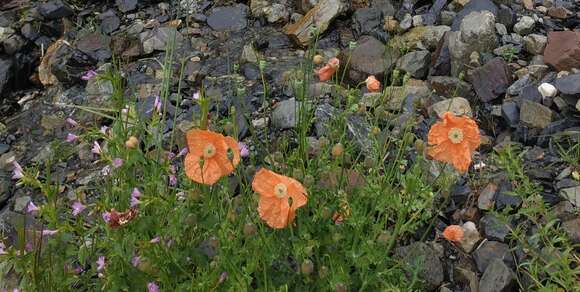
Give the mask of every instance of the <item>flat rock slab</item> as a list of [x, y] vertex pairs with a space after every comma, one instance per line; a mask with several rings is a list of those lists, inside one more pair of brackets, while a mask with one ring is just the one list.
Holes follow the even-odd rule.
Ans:
[[299, 46], [306, 46], [309, 42], [313, 28], [316, 28], [320, 34], [326, 31], [332, 20], [339, 15], [347, 10], [350, 7], [346, 1], [338, 0], [321, 0], [298, 21], [297, 22], [286, 27], [286, 32]]
[[568, 71], [574, 68], [580, 68], [580, 31], [553, 31], [548, 33], [548, 42], [544, 52], [544, 62], [560, 71], [564, 70]]
[[512, 83], [511, 73], [507, 64], [503, 59], [498, 57], [490, 61], [483, 66], [475, 69], [472, 76], [471, 75], [472, 84], [478, 97], [484, 102], [488, 102], [495, 99], [501, 95], [506, 93], [507, 89]]
[[248, 6], [241, 4], [231, 6], [217, 7], [213, 9], [211, 13], [207, 18], [207, 23], [213, 30], [220, 31], [238, 31], [246, 28], [247, 24], [247, 17], [249, 10]]

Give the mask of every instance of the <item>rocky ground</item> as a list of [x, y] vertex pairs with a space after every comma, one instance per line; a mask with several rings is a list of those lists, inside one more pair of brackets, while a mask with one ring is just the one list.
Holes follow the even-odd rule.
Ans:
[[[342, 88], [355, 86], [371, 75], [387, 81], [394, 68], [413, 76], [405, 89], [382, 106], [404, 118], [409, 111], [418, 111], [427, 119], [436, 119], [438, 113], [448, 110], [474, 117], [485, 134], [478, 166], [495, 169], [488, 162], [486, 153], [509, 144], [518, 144], [527, 150], [524, 161], [526, 176], [543, 187], [542, 197], [561, 221], [561, 225], [577, 245], [580, 241], [580, 218], [577, 211], [580, 203], [580, 180], [574, 177], [580, 162], [560, 159], [560, 146], [569, 149], [580, 142], [580, 2], [572, 0], [434, 0], [352, 0], [199, 1], [191, 0], [164, 2], [151, 0], [75, 1], [50, 0], [46, 1], [6, 0], [0, 5], [0, 222], [6, 230], [31, 199], [31, 194], [15, 186], [11, 178], [12, 162], [41, 163], [60, 153], [52, 153], [49, 146], [56, 140], [63, 140], [67, 134], [64, 118], [73, 116], [81, 123], [99, 123], [103, 120], [69, 105], [106, 108], [111, 101], [112, 84], [81, 80], [81, 76], [88, 70], [103, 71], [116, 60], [124, 69], [129, 95], [135, 95], [143, 108], [149, 108], [162, 86], [163, 65], [169, 38], [175, 34], [175, 60], [184, 66], [184, 82], [180, 83], [178, 67], [169, 90], [176, 93], [179, 85], [183, 97], [178, 105], [175, 94], [169, 112], [181, 107], [181, 115], [170, 114], [167, 131], [173, 126], [186, 130], [193, 114], [200, 110], [191, 97], [203, 82], [209, 96], [216, 98], [213, 112], [225, 114], [232, 105], [253, 119], [240, 119], [242, 137], [248, 135], [248, 123], [273, 137], [296, 126], [294, 93], [289, 85], [289, 77], [302, 62], [313, 26], [322, 34], [316, 48], [325, 60], [337, 56], [347, 68]], [[442, 247], [420, 242], [398, 248], [396, 253], [427, 256], [425, 277], [433, 290], [448, 282], [442, 291], [513, 291], [521, 279], [516, 268], [523, 256], [511, 248], [507, 238], [510, 228], [499, 220], [489, 209], [521, 208], [522, 200], [511, 193], [513, 187], [508, 178], [497, 172], [492, 182], [476, 190], [461, 182], [453, 188], [452, 201], [444, 212], [447, 222], [474, 221], [484, 238], [465, 252], [452, 254]], [[81, 154], [89, 152], [89, 145], [78, 145], [79, 156], [72, 160], [55, 166], [59, 179], [73, 190], [87, 186], [97, 172], [91, 169], [91, 160]], [[370, 126], [355, 117], [348, 119], [348, 134], [364, 149]], [[325, 121], [338, 110], [327, 102], [316, 107], [315, 139], [323, 135]], [[313, 83], [309, 94], [323, 98], [338, 98], [343, 91], [325, 83]], [[266, 116], [257, 113], [266, 89], [274, 110]], [[374, 103], [373, 94], [367, 93], [362, 102]], [[264, 88], [261, 65], [268, 85]], [[426, 133], [426, 123], [416, 131]]]

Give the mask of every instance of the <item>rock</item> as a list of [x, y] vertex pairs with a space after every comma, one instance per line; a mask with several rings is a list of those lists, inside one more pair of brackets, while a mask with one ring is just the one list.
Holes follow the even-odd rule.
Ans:
[[296, 127], [298, 121], [297, 118], [298, 109], [297, 108], [297, 103], [295, 99], [291, 97], [291, 99], [279, 102], [276, 106], [272, 113], [272, 122], [273, 126], [279, 129], [290, 129]]
[[406, 31], [410, 29], [412, 27], [413, 23], [413, 17], [411, 16], [412, 15], [408, 13], [404, 15], [404, 17], [399, 24], [399, 27], [401, 31]]
[[38, 6], [38, 12], [43, 16], [48, 19], [57, 19], [70, 16], [74, 14], [74, 11], [67, 5], [60, 0], [51, 0], [44, 3], [40, 3]]
[[12, 59], [4, 59], [0, 58], [0, 104], [2, 104], [3, 98], [7, 97], [12, 87], [14, 63], [13, 63]]
[[549, 16], [560, 19], [565, 19], [569, 17], [572, 13], [572, 12], [565, 8], [566, 7], [550, 7], [547, 12]]
[[26, 209], [28, 205], [31, 201], [31, 197], [27, 196], [21, 196], [23, 197], [18, 197], [15, 199], [14, 206], [14, 211], [17, 212], [22, 213], [26, 212]]
[[551, 109], [545, 106], [535, 102], [527, 100], [522, 100], [520, 114], [520, 120], [525, 123], [533, 127], [544, 129], [552, 122], [553, 117], [553, 113]]
[[580, 186], [575, 186], [577, 187], [573, 187], [562, 189], [559, 191], [560, 196], [571, 202], [575, 207], [580, 207]]
[[522, 204], [522, 200], [519, 196], [515, 195], [511, 195], [506, 193], [502, 191], [501, 191], [496, 195], [495, 200], [495, 206], [497, 210], [502, 210], [507, 207], [508, 207], [512, 210], [516, 210], [520, 208]]
[[116, 5], [120, 11], [124, 13], [127, 12], [134, 10], [137, 8], [138, 0], [116, 0]]
[[500, 242], [494, 241], [485, 241], [473, 254], [473, 258], [476, 264], [478, 270], [483, 273], [488, 267], [494, 259], [498, 259], [503, 261], [507, 266], [512, 267], [514, 266], [514, 262], [508, 245]]
[[514, 26], [514, 32], [521, 35], [527, 35], [534, 31], [535, 24], [535, 20], [531, 17], [527, 16], [523, 16]]
[[478, 208], [482, 210], [490, 210], [494, 205], [494, 199], [496, 192], [497, 194], [498, 187], [497, 185], [493, 183], [489, 183], [480, 193], [479, 197], [478, 198]]
[[496, 5], [490, 0], [481, 0], [477, 1], [469, 1], [464, 7], [457, 15], [454, 20], [452, 26], [452, 31], [456, 31], [460, 30], [461, 23], [466, 16], [473, 12], [479, 12], [486, 11], [490, 12], [494, 15], [498, 15], [498, 10]]
[[523, 40], [524, 49], [529, 53], [535, 55], [542, 55], [546, 46], [547, 42], [547, 37], [543, 35], [537, 34], [530, 34], [526, 36], [525, 36]]
[[248, 44], [243, 47], [243, 48], [240, 59], [241, 64], [242, 63], [257, 63], [258, 61], [258, 53], [254, 48], [252, 44]]
[[[371, 151], [372, 147], [371, 141], [368, 138], [369, 134], [371, 131], [371, 126], [367, 123], [365, 119], [357, 115], [349, 115], [346, 120], [347, 133], [347, 137], [353, 140], [359, 148], [365, 152]], [[324, 136], [328, 137], [330, 133], [329, 127], [334, 117], [338, 115], [340, 111], [327, 103], [323, 103], [317, 107], [314, 114], [315, 120], [315, 128], [317, 136], [320, 137]]]
[[429, 78], [429, 84], [434, 91], [439, 95], [447, 97], [461, 96], [471, 98], [473, 95], [470, 84], [466, 82], [454, 77], [444, 76], [433, 76]]
[[521, 93], [524, 87], [528, 86], [532, 84], [532, 82], [529, 75], [525, 75], [516, 81], [508, 88], [507, 93], [512, 96], [519, 96]]
[[145, 54], [149, 54], [155, 51], [165, 51], [167, 47], [167, 43], [172, 40], [173, 37], [175, 37], [175, 46], [178, 47], [182, 43], [184, 39], [182, 35], [175, 28], [171, 27], [161, 27], [149, 31], [143, 32], [139, 35], [143, 46], [143, 50]]
[[370, 7], [380, 11], [383, 16], [394, 16], [396, 11], [393, 4], [391, 0], [371, 0], [371, 2]]
[[258, 0], [250, 0], [250, 8], [251, 12], [254, 17], [265, 17], [269, 23], [284, 22], [288, 21], [290, 14], [290, 10], [287, 1], [283, 0], [274, 1]]
[[76, 44], [77, 49], [91, 57], [93, 59], [100, 61], [104, 61], [112, 57], [112, 53], [110, 47], [111, 41], [111, 37], [98, 33], [93, 33], [85, 36], [79, 39]]
[[548, 38], [547, 45], [544, 51], [544, 62], [560, 71], [564, 70], [568, 71], [574, 68], [580, 68], [580, 31], [552, 31], [548, 33]]
[[561, 226], [564, 231], [569, 235], [571, 239], [574, 244], [579, 244], [580, 242], [580, 217], [579, 217], [563, 222]]
[[534, 8], [534, 0], [522, 0], [522, 4], [523, 4], [525, 9], [529, 10], [533, 10]]
[[346, 11], [349, 7], [349, 2], [341, 0], [321, 0], [297, 22], [286, 27], [285, 31], [298, 45], [303, 46], [309, 45], [308, 44], [313, 27], [316, 28], [320, 34], [324, 33], [334, 18]]
[[580, 99], [579, 99], [576, 104], [576, 106], [575, 106], [577, 111], [580, 111]]
[[355, 11], [352, 17], [352, 25], [356, 39], [363, 35], [372, 35], [380, 27], [382, 18], [381, 13], [379, 10], [372, 8], [360, 8]]
[[207, 23], [213, 30], [220, 31], [239, 31], [247, 27], [247, 16], [249, 8], [245, 5], [241, 4], [238, 4], [233, 6], [226, 6], [213, 8], [210, 15], [207, 18]]
[[430, 291], [434, 290], [440, 286], [444, 279], [443, 266], [436, 250], [427, 244], [422, 242], [415, 242], [408, 246], [399, 247], [395, 251], [395, 255], [403, 259], [407, 266], [409, 276], [411, 276], [413, 271], [419, 266], [422, 268], [417, 276], [420, 280], [424, 281], [425, 291]]
[[451, 58], [451, 72], [453, 76], [458, 76], [460, 72], [465, 72], [469, 67], [465, 66], [469, 63], [469, 57], [474, 50], [480, 53], [492, 52], [496, 48], [498, 43], [495, 31], [495, 17], [491, 12], [486, 11], [482, 12], [473, 12], [466, 16], [461, 23], [460, 31], [449, 32], [449, 50]]
[[502, 116], [510, 127], [515, 128], [517, 127], [520, 119], [520, 114], [519, 109], [516, 102], [512, 101], [506, 101], [502, 104], [501, 109], [501, 114]]
[[484, 217], [480, 219], [480, 223], [481, 229], [483, 233], [488, 240], [493, 240], [503, 242], [505, 242], [507, 236], [510, 232], [509, 225], [505, 223], [499, 218], [493, 214], [489, 213], [484, 216]]
[[10, 190], [12, 182], [11, 181], [11, 173], [6, 171], [0, 170], [0, 205], [4, 205], [5, 202], [10, 198], [11, 194]]
[[102, 33], [105, 34], [109, 34], [115, 31], [119, 28], [121, 22], [119, 17], [117, 16], [113, 10], [108, 10], [108, 11], [99, 15], [100, 20], [101, 18], [101, 23], [100, 28]]
[[503, 59], [499, 57], [497, 57], [487, 63], [483, 66], [475, 69], [472, 74], [471, 78], [472, 82], [471, 82], [478, 97], [484, 102], [488, 102], [495, 99], [501, 95], [506, 93], [507, 89], [512, 83], [511, 75], [509, 67]]
[[451, 112], [457, 115], [465, 115], [473, 118], [473, 113], [468, 100], [462, 97], [453, 98], [441, 101], [434, 104], [429, 108], [429, 113], [434, 113], [437, 117], [441, 118], [445, 112]]
[[481, 292], [507, 292], [512, 291], [516, 287], [515, 282], [516, 278], [513, 271], [500, 259], [493, 259], [485, 271], [480, 281], [479, 290]]
[[355, 83], [359, 83], [365, 80], [370, 75], [374, 75], [379, 80], [383, 79], [385, 72], [389, 72], [396, 59], [396, 57], [392, 51], [387, 51], [386, 46], [375, 38], [370, 36], [364, 36], [359, 39], [358, 44], [354, 49], [347, 49], [340, 54], [339, 59], [341, 60], [341, 64], [348, 64], [348, 76], [351, 81]]
[[551, 98], [556, 96], [558, 92], [558, 91], [555, 86], [549, 83], [542, 83], [539, 87], [538, 85], [538, 90], [540, 93], [544, 98], [547, 97]]
[[397, 67], [403, 71], [411, 74], [414, 78], [423, 79], [427, 74], [429, 67], [430, 59], [430, 55], [429, 51], [415, 51], [402, 56], [397, 62]]
[[49, 68], [55, 79], [50, 81], [55, 80], [68, 87], [74, 84], [81, 82], [81, 77], [86, 71], [91, 70], [95, 63], [95, 60], [88, 55], [79, 50], [73, 48], [65, 44], [63, 44], [57, 48], [52, 57], [48, 62], [51, 67]]
[[462, 227], [464, 234], [459, 243], [460, 247], [467, 253], [470, 253], [479, 241], [481, 238], [479, 232], [476, 227], [474, 223], [470, 221], [463, 223]]
[[424, 50], [426, 49], [433, 50], [437, 48], [443, 36], [450, 30], [450, 26], [439, 25], [441, 26], [427, 26], [415, 27], [402, 35], [395, 35], [387, 44], [397, 50], [402, 50], [406, 51], [410, 49], [419, 49]]
[[500, 23], [496, 23], [496, 29], [497, 33], [503, 36], [503, 35], [507, 35], [508, 33], [507, 29], [504, 25]]
[[580, 94], [580, 73], [576, 74], [572, 74], [561, 78], [556, 79], [554, 83], [555, 86], [562, 94], [567, 95], [576, 95]]
[[5, 153], [9, 151], [10, 149], [10, 145], [6, 144], [0, 143], [0, 155]]
[[522, 99], [535, 102], [537, 103], [541, 103], [542, 101], [542, 96], [538, 90], [537, 86], [533, 85], [526, 85], [522, 90], [519, 96]]

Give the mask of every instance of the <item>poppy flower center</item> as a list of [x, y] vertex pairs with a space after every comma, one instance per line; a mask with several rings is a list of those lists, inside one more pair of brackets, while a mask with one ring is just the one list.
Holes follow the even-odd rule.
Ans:
[[464, 137], [463, 131], [461, 129], [457, 128], [453, 128], [449, 130], [448, 135], [449, 140], [454, 144], [458, 144], [462, 142]]
[[283, 198], [287, 196], [287, 187], [285, 184], [281, 183], [280, 183], [276, 185], [274, 189], [274, 194], [275, 192], [276, 197], [281, 198]]
[[209, 158], [213, 157], [216, 153], [216, 148], [213, 144], [209, 143], [211, 144], [207, 144], [203, 150], [203, 154], [204, 158]]

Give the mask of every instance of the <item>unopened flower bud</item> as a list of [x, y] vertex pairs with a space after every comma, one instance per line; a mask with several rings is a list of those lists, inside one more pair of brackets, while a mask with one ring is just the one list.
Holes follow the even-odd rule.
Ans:
[[125, 141], [125, 146], [130, 149], [134, 149], [138, 147], [139, 143], [138, 139], [134, 136], [130, 136], [126, 142]]

